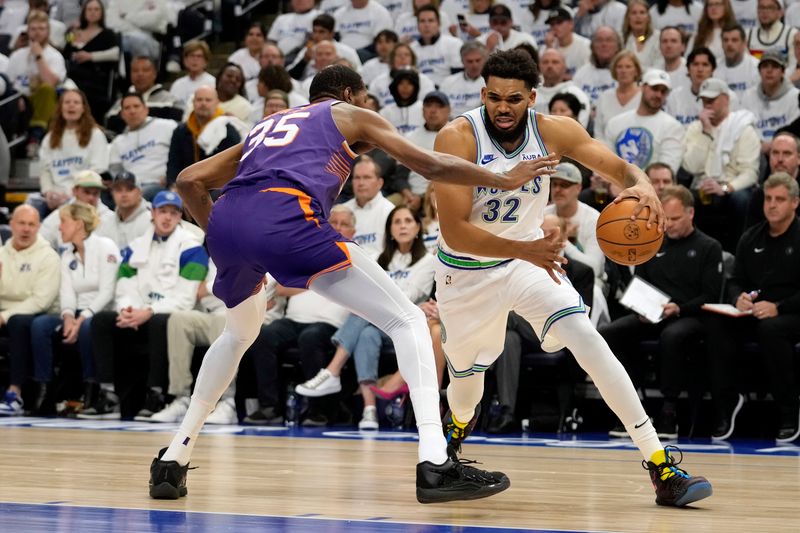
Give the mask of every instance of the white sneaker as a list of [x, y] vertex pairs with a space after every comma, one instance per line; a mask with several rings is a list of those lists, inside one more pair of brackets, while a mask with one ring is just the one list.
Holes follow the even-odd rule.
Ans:
[[374, 406], [369, 406], [364, 408], [362, 415], [362, 418], [358, 425], [359, 430], [378, 430], [379, 426], [376, 407]]
[[160, 411], [150, 416], [148, 420], [150, 422], [173, 423], [181, 422], [188, 409], [190, 401], [189, 397], [178, 397]]
[[234, 398], [224, 398], [217, 403], [214, 410], [206, 420], [206, 424], [233, 425], [238, 424], [238, 418]]
[[298, 394], [310, 397], [319, 397], [336, 393], [341, 392], [341, 380], [339, 376], [334, 376], [326, 369], [321, 369], [315, 377], [302, 384], [296, 386], [295, 391]]

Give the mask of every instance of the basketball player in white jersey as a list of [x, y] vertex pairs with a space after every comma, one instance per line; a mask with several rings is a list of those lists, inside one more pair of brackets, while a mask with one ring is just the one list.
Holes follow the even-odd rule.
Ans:
[[[441, 229], [436, 277], [438, 306], [442, 323], [442, 340], [451, 378], [447, 393], [451, 411], [445, 417], [444, 426], [451, 456], [455, 456], [477, 420], [476, 408], [483, 395], [484, 373], [503, 350], [507, 314], [512, 310], [531, 323], [547, 352], [568, 347], [623, 424], [643, 455], [660, 505], [683, 506], [711, 495], [711, 484], [702, 477], [693, 477], [677, 467], [678, 461], [662, 446], [627, 373], [590, 322], [585, 304], [566, 278], [560, 264], [566, 260], [554, 253], [544, 260], [529, 256], [525, 243], [542, 238], [556, 243], [560, 238], [558, 232], [545, 235], [540, 228], [550, 188], [548, 175], [541, 175], [514, 191], [435, 183]], [[576, 160], [625, 189], [617, 198], [638, 197], [640, 208], [650, 207], [649, 224], [658, 224], [663, 232], [664, 217], [661, 205], [644, 172], [617, 157], [570, 118], [538, 115], [533, 109], [539, 75], [530, 57], [517, 51], [503, 51], [490, 56], [482, 72], [485, 82], [481, 106], [448, 124], [437, 136], [434, 150], [465, 158], [495, 172], [505, 171], [521, 161], [537, 158], [550, 152]]]

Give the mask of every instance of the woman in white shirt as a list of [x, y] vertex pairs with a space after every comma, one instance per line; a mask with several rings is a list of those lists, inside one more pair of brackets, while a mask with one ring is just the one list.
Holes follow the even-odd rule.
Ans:
[[30, 195], [28, 201], [38, 209], [43, 219], [52, 211], [62, 205], [70, 198], [73, 181], [73, 173], [80, 170], [90, 169], [100, 174], [108, 170], [109, 160], [109, 147], [105, 136], [94, 120], [85, 94], [77, 89], [67, 89], [62, 94], [48, 132], [43, 139], [39, 155], [41, 163], [40, 180], [41, 195]]
[[[429, 298], [433, 287], [435, 258], [425, 250], [421, 217], [404, 206], [398, 206], [390, 212], [386, 222], [384, 250], [377, 259], [378, 264], [385, 270], [411, 301], [419, 305], [429, 319], [436, 318], [436, 329], [431, 328], [440, 381], [443, 372], [444, 358], [441, 346], [441, 330], [438, 324], [438, 313]], [[364, 410], [358, 428], [362, 430], [378, 430], [375, 387], [378, 376], [378, 366], [382, 345], [390, 339], [369, 322], [355, 315], [351, 315], [331, 339], [338, 348], [330, 364], [309, 381], [297, 386], [296, 392], [308, 396], [322, 396], [340, 390], [342, 386], [333, 391], [329, 390], [331, 381], [340, 382], [339, 375], [350, 354], [354, 356], [360, 389], [364, 402]]]
[[734, 12], [729, 0], [706, 0], [702, 15], [698, 24], [697, 31], [690, 40], [687, 49], [689, 51], [699, 47], [708, 47], [712, 52], [720, 63], [724, 58], [724, 51], [722, 45], [722, 29], [726, 27], [731, 27], [737, 24], [737, 22]]
[[641, 89], [638, 84], [642, 75], [642, 68], [634, 52], [630, 50], [622, 50], [612, 60], [610, 67], [612, 77], [617, 83], [617, 87], [606, 90], [600, 94], [597, 105], [594, 126], [594, 136], [600, 139], [604, 137], [607, 120], [621, 113], [638, 108], [641, 98]]
[[625, 48], [634, 52], [643, 68], [647, 69], [653, 66], [661, 56], [659, 46], [660, 34], [659, 30], [654, 29], [649, 11], [649, 6], [645, 0], [629, 0], [623, 23], [623, 40], [625, 44]]
[[47, 410], [46, 402], [47, 384], [52, 380], [53, 368], [53, 336], [58, 330], [60, 343], [67, 345], [77, 345], [81, 357], [84, 383], [94, 382], [94, 365], [90, 329], [93, 315], [109, 307], [113, 300], [118, 270], [121, 259], [119, 249], [111, 239], [91, 234], [100, 222], [95, 207], [77, 202], [63, 206], [60, 210], [61, 222], [59, 228], [65, 247], [61, 257], [60, 315], [49, 314], [36, 317], [31, 324], [31, 339], [34, 364], [34, 378], [41, 386], [36, 408]]

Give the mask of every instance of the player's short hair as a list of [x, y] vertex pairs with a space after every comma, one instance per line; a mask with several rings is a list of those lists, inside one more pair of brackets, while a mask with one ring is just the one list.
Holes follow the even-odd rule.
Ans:
[[769, 176], [763, 185], [764, 191], [780, 186], [784, 186], [788, 191], [791, 198], [798, 198], [800, 195], [800, 186], [795, 178], [794, 178], [785, 172], [776, 172]]
[[658, 161], [657, 161], [648, 165], [644, 170], [645, 174], [649, 176], [650, 170], [664, 169], [668, 171], [673, 182], [675, 181], [674, 171], [672, 169], [668, 164]]
[[309, 89], [309, 100], [312, 102], [324, 97], [330, 97], [343, 100], [345, 89], [349, 88], [354, 91], [365, 90], [366, 88], [360, 75], [354, 69], [341, 65], [332, 65], [315, 74]]
[[694, 207], [694, 196], [684, 185], [670, 185], [665, 187], [660, 197], [662, 204], [671, 199], [675, 199], [679, 201], [685, 209]]
[[539, 72], [536, 64], [529, 54], [523, 51], [514, 49], [510, 50], [497, 52], [490, 55], [485, 64], [481, 74], [487, 84], [489, 77], [493, 76], [505, 79], [515, 79], [523, 81], [527, 89], [532, 89], [537, 87], [539, 82]]

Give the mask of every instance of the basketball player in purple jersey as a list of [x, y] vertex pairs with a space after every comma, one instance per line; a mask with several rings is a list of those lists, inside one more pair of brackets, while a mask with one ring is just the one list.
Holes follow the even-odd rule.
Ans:
[[[482, 498], [506, 489], [510, 484], [506, 474], [481, 470], [448, 458], [439, 415], [439, 392], [431, 340], [423, 313], [407, 299], [388, 275], [355, 244], [347, 241], [327, 223], [328, 212], [350, 172], [354, 157], [377, 146], [405, 165], [434, 181], [515, 190], [537, 176], [551, 175], [558, 159], [550, 155], [523, 162], [504, 173], [493, 173], [460, 158], [419, 149], [399, 134], [385, 119], [365, 108], [367, 92], [359, 75], [349, 68], [334, 65], [318, 73], [310, 86], [311, 105], [281, 111], [262, 120], [251, 131], [244, 143], [185, 169], [178, 178], [178, 188], [191, 214], [207, 232], [207, 245], [218, 270], [213, 293], [225, 302], [228, 311], [225, 330], [209, 349], [203, 361], [188, 411], [170, 446], [161, 450], [151, 465], [150, 494], [153, 498], [175, 499], [185, 495], [189, 459], [201, 427], [235, 374], [241, 357], [259, 334], [267, 303], [262, 284], [267, 271], [285, 287], [311, 289], [375, 324], [393, 339], [399, 367], [409, 387], [419, 431], [419, 462], [417, 466], [417, 500], [423, 503]], [[558, 264], [561, 243], [543, 239], [520, 244], [519, 256], [542, 267]], [[212, 206], [208, 190], [223, 187], [222, 194]]]

